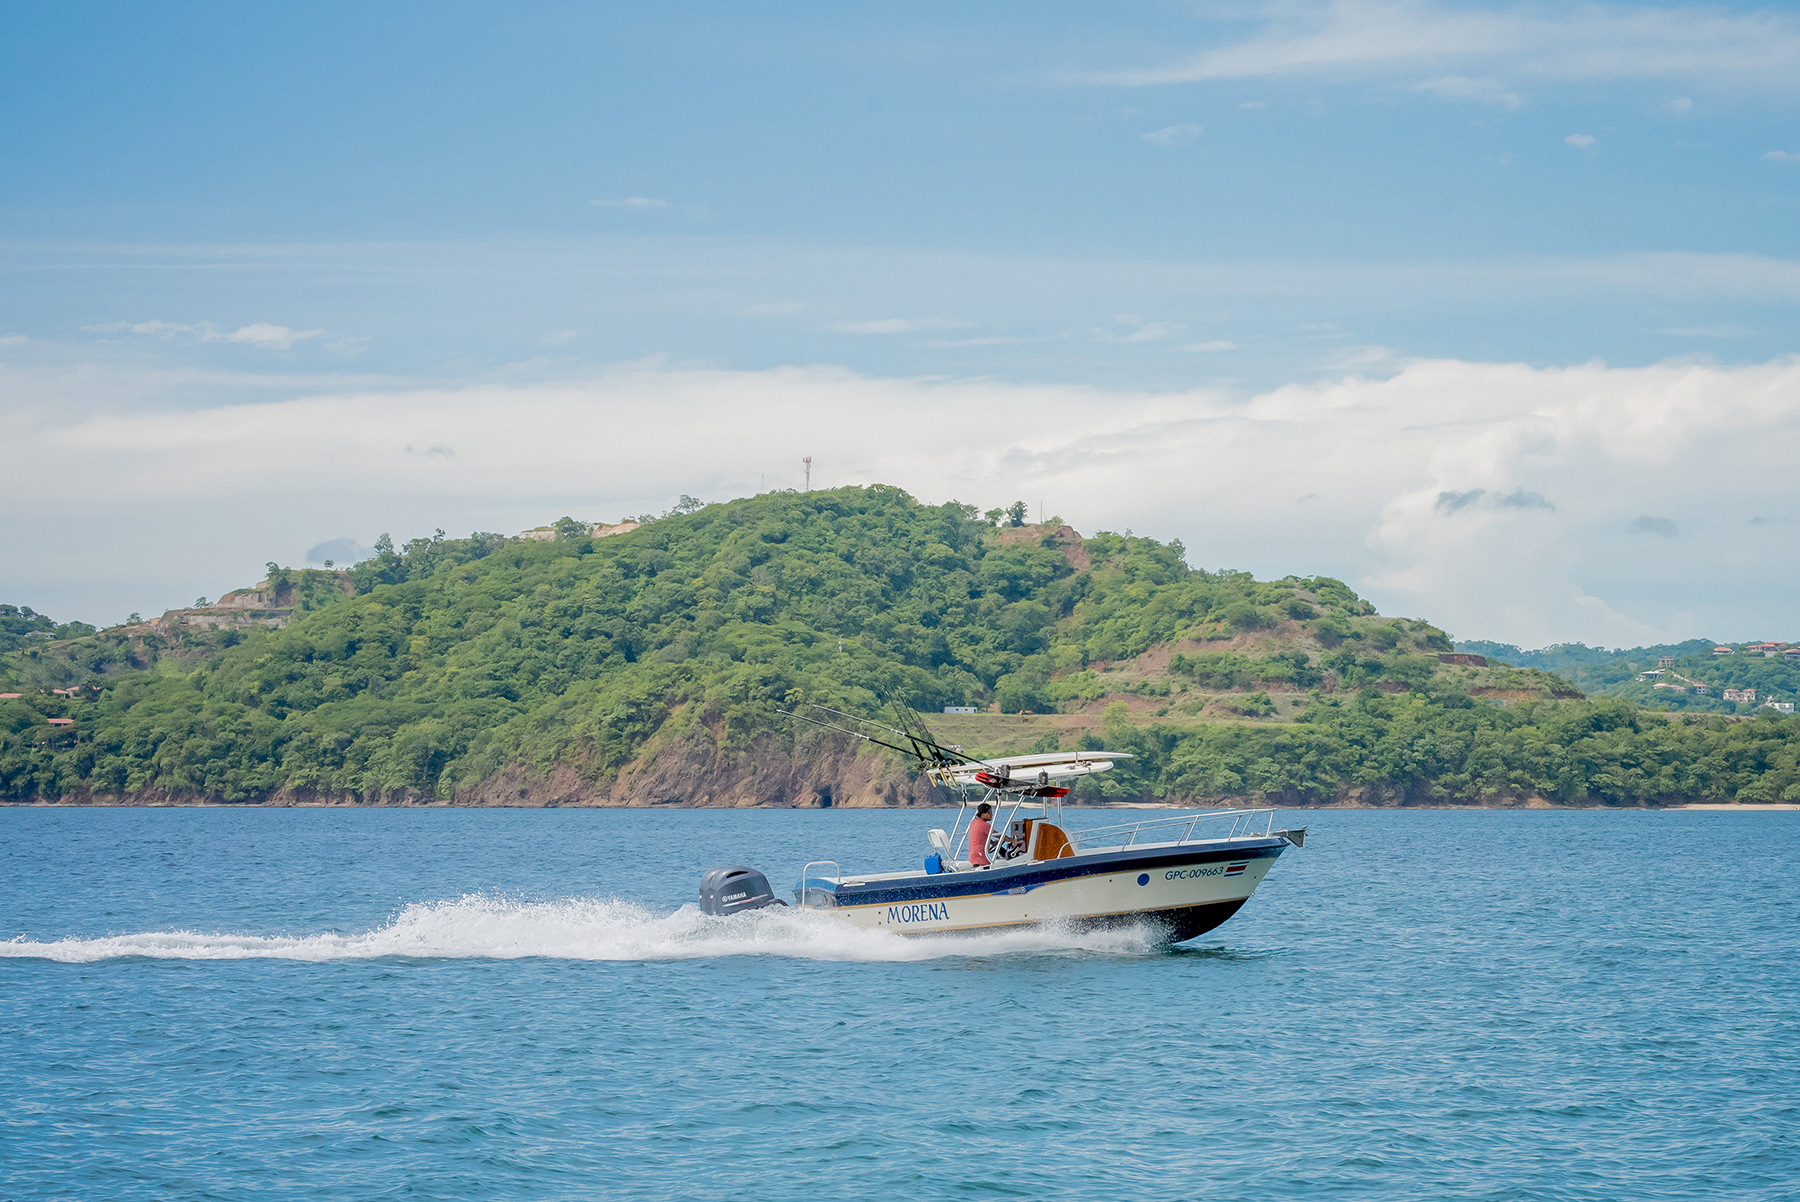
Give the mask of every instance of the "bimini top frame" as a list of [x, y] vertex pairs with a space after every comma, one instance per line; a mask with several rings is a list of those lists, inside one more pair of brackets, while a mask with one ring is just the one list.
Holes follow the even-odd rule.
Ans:
[[950, 833], [951, 861], [969, 860], [966, 844], [974, 809], [984, 801], [993, 806], [997, 820], [992, 824], [989, 847], [983, 850], [990, 859], [1023, 808], [1035, 809], [1061, 827], [1063, 800], [1070, 792], [1067, 782], [1108, 770], [1119, 760], [1132, 758], [1129, 753], [1097, 750], [1041, 753], [977, 759], [964, 756], [960, 747], [941, 745], [931, 738], [920, 716], [898, 701], [890, 703], [903, 725], [896, 727], [813, 703], [808, 708], [892, 736], [894, 741], [834, 722], [791, 711], [780, 711], [788, 716], [912, 756], [929, 779], [944, 792], [956, 796], [960, 810]]

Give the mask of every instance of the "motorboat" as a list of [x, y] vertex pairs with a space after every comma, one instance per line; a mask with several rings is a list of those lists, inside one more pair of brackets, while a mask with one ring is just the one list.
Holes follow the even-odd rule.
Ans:
[[[925, 773], [958, 807], [950, 827], [927, 829], [921, 867], [894, 871], [844, 871], [836, 861], [807, 862], [794, 891], [794, 905], [856, 926], [912, 936], [1060, 925], [1077, 930], [1123, 926], [1140, 927], [1160, 942], [1179, 943], [1219, 927], [1246, 903], [1285, 849], [1304, 845], [1305, 828], [1275, 830], [1273, 808], [1221, 809], [1140, 817], [1132, 821], [1074, 829], [1063, 806], [1072, 781], [1110, 769], [1128, 753], [1090, 750], [973, 759], [935, 742], [915, 718], [903, 727], [879, 727], [905, 743], [796, 713], [801, 718], [918, 757]], [[721, 914], [780, 903], [760, 872], [736, 865], [709, 873], [700, 893], [702, 909]], [[974, 849], [969, 845], [976, 814], [985, 804], [993, 815], [986, 838]], [[826, 709], [859, 725], [869, 721]]]

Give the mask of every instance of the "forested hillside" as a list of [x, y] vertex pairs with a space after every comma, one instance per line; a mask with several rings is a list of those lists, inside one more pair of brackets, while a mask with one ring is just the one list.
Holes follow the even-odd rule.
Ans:
[[[1591, 695], [1623, 697], [1652, 708], [1700, 713], [1748, 714], [1757, 712], [1767, 702], [1800, 703], [1800, 657], [1759, 649], [1761, 645], [1716, 645], [1713, 640], [1697, 639], [1681, 643], [1611, 650], [1570, 643], [1527, 652], [1514, 645], [1485, 642], [1458, 642], [1457, 649], [1489, 656], [1510, 664], [1557, 673]], [[1725, 691], [1754, 691], [1751, 700], [1728, 700]]]
[[933, 800], [907, 766], [826, 735], [797, 732], [778, 710], [808, 700], [868, 713], [893, 696], [928, 712], [968, 704], [991, 712], [933, 720], [972, 752], [1103, 744], [1137, 757], [1082, 788], [1087, 799], [1274, 800], [1290, 804], [1647, 803], [1800, 798], [1800, 721], [1667, 717], [1619, 700], [1589, 701], [1552, 673], [1454, 662], [1445, 634], [1423, 621], [1382, 617], [1341, 582], [1189, 569], [1181, 545], [1106, 533], [1084, 540], [1066, 527], [999, 526], [967, 505], [923, 506], [896, 488], [772, 494], [672, 514], [627, 534], [594, 539], [571, 521], [555, 541], [525, 542], [486, 535], [389, 545], [348, 575], [273, 571], [262, 589], [290, 620], [284, 629], [201, 629], [177, 613], [165, 620], [58, 639], [41, 632], [0, 660], [17, 698], [0, 701], [0, 800], [578, 804], [907, 804]]
[[29, 606], [23, 607], [0, 603], [0, 656], [37, 642], [74, 639], [95, 633], [95, 627], [79, 622], [59, 624], [47, 616], [34, 612]]

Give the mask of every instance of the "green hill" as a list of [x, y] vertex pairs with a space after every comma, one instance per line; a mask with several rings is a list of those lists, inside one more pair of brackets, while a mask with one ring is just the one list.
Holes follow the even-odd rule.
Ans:
[[60, 624], [44, 615], [36, 613], [29, 607], [0, 604], [0, 655], [56, 640], [71, 640], [96, 633], [94, 626], [79, 622]]
[[[1458, 650], [1476, 653], [1512, 664], [1557, 673], [1591, 695], [1622, 697], [1654, 709], [1699, 713], [1754, 714], [1768, 701], [1800, 704], [1800, 656], [1745, 649], [1752, 645], [1728, 645], [1728, 653], [1720, 653], [1713, 640], [1695, 639], [1683, 643], [1612, 650], [1570, 643], [1527, 652], [1511, 644], [1471, 641], [1457, 643]], [[1726, 700], [1726, 690], [1755, 692], [1753, 701]]]
[[807, 700], [868, 712], [895, 695], [928, 712], [968, 704], [988, 712], [932, 718], [939, 732], [974, 752], [1105, 745], [1137, 757], [1078, 792], [1080, 799], [1272, 800], [1288, 804], [1627, 804], [1800, 798], [1800, 720], [1659, 715], [1623, 699], [1588, 700], [1561, 678], [1537, 669], [1445, 662], [1451, 641], [1426, 621], [1382, 617], [1339, 581], [1189, 569], [1181, 545], [1110, 533], [1084, 539], [1065, 526], [997, 526], [966, 505], [923, 506], [894, 487], [772, 494], [671, 514], [629, 533], [596, 539], [569, 521], [553, 541], [437, 537], [391, 547], [346, 573], [274, 571], [258, 590], [148, 622], [63, 639], [36, 635], [0, 660], [18, 698], [0, 701], [0, 800], [526, 804], [907, 804], [932, 798], [906, 765], [833, 736], [796, 732], [777, 710]]

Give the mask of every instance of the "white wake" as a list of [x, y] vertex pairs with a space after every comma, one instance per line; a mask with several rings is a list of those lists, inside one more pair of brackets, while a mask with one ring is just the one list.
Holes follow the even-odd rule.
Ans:
[[1048, 928], [975, 935], [908, 938], [883, 931], [859, 929], [823, 914], [776, 907], [725, 918], [704, 915], [693, 903], [665, 915], [627, 901], [576, 898], [532, 902], [474, 893], [452, 900], [407, 905], [386, 925], [353, 934], [324, 933], [294, 936], [212, 934], [182, 930], [38, 941], [21, 937], [0, 943], [0, 956], [80, 963], [131, 957], [184, 960], [276, 959], [320, 962], [391, 957], [508, 959], [534, 957], [584, 960], [649, 961], [759, 955], [838, 961], [920, 961], [946, 957], [1053, 951], [1131, 954], [1149, 951], [1155, 943], [1148, 932], [1129, 929], [1081, 932]]

